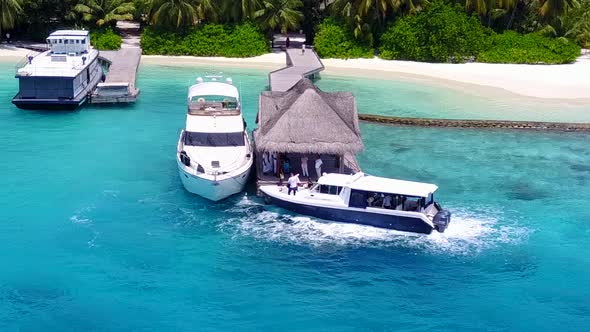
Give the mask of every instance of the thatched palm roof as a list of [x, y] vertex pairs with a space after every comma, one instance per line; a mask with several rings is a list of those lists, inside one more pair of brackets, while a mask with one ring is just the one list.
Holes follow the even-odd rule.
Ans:
[[343, 155], [349, 153], [355, 153], [364, 149], [359, 126], [356, 103], [353, 95], [348, 92], [337, 92], [331, 93], [320, 91], [309, 79], [302, 79], [292, 88], [286, 92], [268, 91], [262, 92], [259, 101], [258, 128], [254, 132], [257, 151], [304, 153], [318, 153]]

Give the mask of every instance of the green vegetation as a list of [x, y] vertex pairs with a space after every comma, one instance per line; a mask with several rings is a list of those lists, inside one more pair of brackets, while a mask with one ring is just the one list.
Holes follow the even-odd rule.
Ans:
[[114, 29], [117, 20], [134, 20], [140, 22], [144, 31], [142, 40], [146, 53], [241, 56], [257, 55], [267, 51], [269, 40], [274, 33], [304, 30], [308, 45], [314, 43], [320, 56], [342, 58], [371, 57], [378, 48], [381, 58], [447, 62], [475, 61], [533, 63], [563, 63], [572, 61], [577, 45], [590, 48], [590, 0], [150, 0], [0, 0], [0, 31], [9, 31], [14, 39], [31, 39], [42, 41], [48, 33], [58, 28], [71, 27], [103, 31], [106, 35], [93, 38], [99, 48], [116, 48], [117, 40], [107, 29]]
[[107, 28], [106, 30], [102, 31], [93, 31], [91, 34], [91, 44], [99, 50], [116, 50], [121, 47], [122, 39], [121, 37], [113, 32], [111, 28]]
[[386, 59], [398, 59], [437, 62], [463, 62], [468, 59], [476, 57], [482, 49], [486, 48], [486, 33], [476, 17], [466, 15], [460, 6], [447, 5], [438, 0], [417, 15], [407, 16], [399, 20], [392, 26], [387, 31], [381, 38], [380, 57]]
[[536, 33], [521, 35], [512, 31], [507, 31], [502, 34], [498, 34], [491, 37], [492, 43], [490, 48], [480, 53], [476, 60], [481, 62], [504, 63], [522, 63], [533, 64], [537, 63], [550, 64], [560, 64], [573, 62], [580, 54], [580, 47], [573, 42], [569, 41], [565, 38], [548, 38]]
[[300, 0], [262, 0], [262, 7], [256, 11], [254, 16], [262, 27], [271, 30], [279, 28], [281, 32], [286, 33], [290, 30], [298, 29], [300, 23], [303, 18], [303, 14], [296, 9], [300, 8], [303, 4]]
[[0, 0], [0, 34], [3, 29], [12, 29], [15, 25], [18, 19], [18, 17], [22, 12], [21, 4], [19, 0]]
[[145, 29], [142, 35], [141, 44], [144, 54], [186, 55], [201, 56], [251, 57], [263, 54], [269, 52], [269, 47], [262, 33], [254, 26], [250, 24], [246, 24], [233, 26], [217, 24], [205, 24], [190, 31], [185, 35], [181, 35], [152, 28]]
[[553, 64], [569, 63], [574, 61], [580, 53], [580, 47], [564, 38], [549, 38], [536, 33], [522, 35], [512, 31], [507, 31], [501, 34], [497, 34], [491, 30], [483, 28], [478, 19], [464, 13], [460, 7], [448, 5], [441, 2], [435, 2], [415, 16], [407, 16], [397, 21], [381, 38], [380, 57], [387, 59], [398, 59], [437, 62], [463, 62], [469, 60], [498, 63], [523, 63], [534, 64], [538, 63]]
[[135, 9], [133, 2], [124, 0], [82, 0], [74, 6], [69, 14], [69, 17], [79, 21], [88, 22], [97, 26], [97, 27], [101, 27], [104, 25], [114, 25], [119, 20], [132, 20]]
[[315, 39], [315, 48], [319, 56], [325, 58], [369, 58], [374, 56], [373, 48], [364, 46], [354, 39], [351, 33], [347, 31], [345, 27], [338, 25], [334, 20], [327, 20], [318, 26], [318, 30]]

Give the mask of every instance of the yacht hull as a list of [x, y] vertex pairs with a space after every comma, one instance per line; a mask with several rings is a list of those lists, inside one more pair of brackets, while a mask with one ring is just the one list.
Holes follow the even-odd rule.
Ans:
[[244, 171], [232, 177], [216, 181], [196, 176], [187, 172], [183, 169], [183, 165], [179, 163], [178, 168], [181, 181], [185, 189], [189, 192], [200, 196], [212, 201], [216, 202], [243, 191], [249, 179], [251, 171], [251, 167]]
[[[321, 219], [349, 223], [358, 224], [407, 232], [426, 234], [431, 234], [434, 229], [419, 218], [405, 216], [375, 213], [368, 211], [361, 211], [344, 208], [333, 208], [290, 201], [285, 194], [272, 195], [266, 192], [261, 188], [266, 203], [275, 205], [299, 214], [311, 216]], [[280, 196], [286, 196], [285, 198]]]
[[18, 95], [13, 98], [12, 103], [16, 106], [21, 109], [32, 110], [74, 110], [86, 101], [86, 96], [85, 96], [79, 100], [70, 100], [48, 99], [30, 99], [22, 98]]
[[12, 103], [20, 109], [37, 110], [75, 110], [87, 101], [88, 101], [88, 97], [95, 88], [103, 79], [103, 72], [102, 68], [98, 63], [98, 58], [97, 56], [90, 65], [89, 73], [90, 77], [87, 83], [81, 91], [72, 98], [31, 98], [27, 97], [23, 98], [20, 91], [15, 96], [12, 100]]

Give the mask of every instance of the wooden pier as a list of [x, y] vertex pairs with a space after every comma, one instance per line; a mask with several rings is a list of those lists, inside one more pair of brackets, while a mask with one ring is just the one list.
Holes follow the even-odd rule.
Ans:
[[324, 69], [324, 66], [317, 54], [312, 48], [307, 48], [304, 53], [301, 49], [288, 48], [290, 49], [286, 49], [286, 67], [269, 73], [269, 82], [270, 90], [282, 92], [287, 91], [303, 78], [312, 78]]
[[524, 130], [551, 131], [561, 131], [590, 132], [590, 124], [584, 123], [571, 123], [549, 122], [527, 121], [512, 121], [490, 120], [473, 120], [451, 119], [416, 118], [388, 116], [365, 114], [359, 114], [359, 120], [369, 122], [394, 125], [409, 126], [437, 127], [460, 128], [497, 129]]
[[[118, 51], [100, 51], [100, 58], [110, 64], [108, 73], [106, 77], [105, 83], [100, 84], [93, 93], [91, 99], [91, 103], [95, 104], [108, 103], [128, 103], [133, 102], [137, 99], [139, 92], [135, 85], [137, 72], [141, 57], [141, 48], [123, 48]], [[120, 88], [124, 88], [122, 92]]]
[[140, 92], [135, 85], [137, 72], [140, 62], [142, 51], [139, 45], [139, 24], [134, 22], [129, 22], [119, 21], [116, 26], [123, 36], [122, 47], [117, 51], [101, 51], [99, 57], [108, 64], [109, 69], [104, 83], [100, 83], [94, 91], [90, 99], [92, 104], [119, 103], [128, 103], [135, 102]]

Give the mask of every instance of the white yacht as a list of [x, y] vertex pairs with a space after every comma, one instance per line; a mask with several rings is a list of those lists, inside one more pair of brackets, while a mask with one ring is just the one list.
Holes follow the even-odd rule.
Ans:
[[242, 116], [238, 89], [232, 83], [230, 77], [225, 80], [220, 76], [208, 76], [205, 80], [199, 77], [196, 84], [189, 87], [188, 100], [188, 111], [185, 129], [181, 131], [177, 148], [177, 162], [181, 180], [187, 191], [196, 194], [213, 201], [218, 201], [243, 190], [248, 180], [253, 162], [253, 148], [247, 132], [246, 124]]
[[448, 210], [444, 210], [434, 199], [434, 192], [438, 189], [437, 185], [370, 176], [360, 172], [353, 175], [331, 173], [322, 175], [316, 184], [310, 188], [301, 190], [294, 195], [289, 195], [286, 186], [268, 185], [259, 186], [259, 190], [263, 193], [266, 203], [276, 205], [294, 212], [312, 216], [327, 220], [361, 224], [410, 232], [430, 234], [434, 230], [443, 233], [451, 220], [451, 214]]
[[46, 40], [49, 50], [34, 56], [27, 56], [17, 67], [15, 77], [19, 79], [19, 91], [12, 101], [18, 108], [33, 109], [74, 109], [86, 101], [87, 97], [101, 80], [104, 80], [104, 73], [98, 61], [99, 52], [90, 46], [90, 37], [88, 31], [80, 30], [59, 30], [50, 34]]

